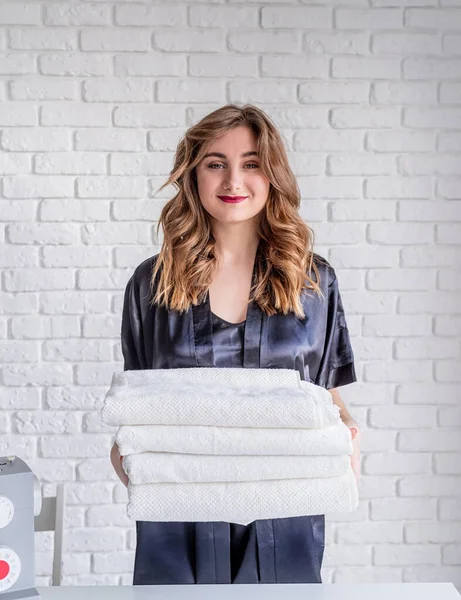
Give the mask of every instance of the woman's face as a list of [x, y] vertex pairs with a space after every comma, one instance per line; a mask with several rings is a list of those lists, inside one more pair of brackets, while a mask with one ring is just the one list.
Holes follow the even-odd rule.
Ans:
[[[240, 126], [227, 132], [212, 142], [207, 151], [207, 155], [199, 164], [196, 169], [198, 190], [201, 202], [206, 211], [215, 219], [222, 222], [241, 222], [254, 218], [263, 208], [267, 200], [270, 186], [270, 182], [262, 172], [259, 159], [256, 153], [256, 136], [247, 126]], [[242, 196], [246, 197], [241, 203], [227, 203], [218, 196]], [[245, 156], [241, 155], [251, 152], [255, 154]]]

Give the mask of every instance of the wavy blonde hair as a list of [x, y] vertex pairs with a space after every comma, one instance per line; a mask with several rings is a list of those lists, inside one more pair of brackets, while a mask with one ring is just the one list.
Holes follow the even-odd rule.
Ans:
[[[257, 151], [260, 158], [260, 168], [270, 183], [268, 198], [264, 207], [258, 216], [257, 230], [259, 245], [255, 260], [255, 283], [251, 285], [250, 297], [267, 316], [293, 311], [298, 318], [305, 318], [300, 296], [302, 290], [312, 290], [324, 297], [318, 284], [320, 276], [314, 260], [313, 246], [314, 233], [298, 214], [300, 195], [295, 176], [290, 167], [283, 141], [274, 124], [262, 110], [251, 104], [244, 105], [228, 104], [210, 113], [188, 129], [177, 146], [173, 167], [167, 180], [158, 191], [172, 183], [178, 190], [175, 196], [165, 204], [161, 212], [157, 228], [163, 226], [164, 238], [161, 250], [153, 267], [150, 284], [152, 296], [150, 303], [182, 312], [203, 301], [213, 278], [217, 262], [210, 218], [201, 203], [197, 186], [196, 169], [212, 141], [237, 126], [248, 126], [257, 137]], [[311, 278], [312, 269], [317, 282]], [[160, 277], [156, 283], [156, 277], [161, 269]]]

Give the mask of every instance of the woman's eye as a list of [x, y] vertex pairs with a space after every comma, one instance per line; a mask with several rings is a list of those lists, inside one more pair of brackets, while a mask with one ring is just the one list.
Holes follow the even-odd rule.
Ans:
[[[209, 165], [209, 169], [210, 168], [223, 166], [225, 166], [219, 163], [214, 163]], [[244, 166], [250, 166], [258, 168], [259, 166], [258, 164], [254, 163], [250, 163]]]

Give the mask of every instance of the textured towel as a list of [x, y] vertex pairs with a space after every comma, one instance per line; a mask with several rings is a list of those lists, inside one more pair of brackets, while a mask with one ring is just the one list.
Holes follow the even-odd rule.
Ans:
[[358, 507], [358, 492], [354, 473], [350, 466], [343, 476], [327, 478], [298, 479], [221, 483], [172, 483], [128, 484], [128, 496], [127, 515], [131, 520], [166, 522], [174, 521], [187, 522], [206, 522], [221, 521], [246, 525], [256, 520], [325, 514], [333, 512], [352, 512]]
[[[296, 371], [273, 369], [192, 368], [184, 377], [181, 372], [189, 369], [157, 369], [141, 371], [126, 371], [114, 374], [111, 386], [106, 396], [102, 410], [102, 421], [108, 425], [201, 425], [233, 427], [302, 428], [321, 428], [340, 423], [340, 408], [333, 403], [332, 395], [324, 388], [308, 382], [303, 382]], [[246, 371], [256, 371], [253, 375], [255, 381], [250, 381]], [[237, 380], [238, 384], [228, 383], [225, 377]], [[276, 375], [277, 371], [287, 371], [281, 378]], [[198, 381], [191, 381], [192, 372]], [[282, 381], [283, 377], [288, 378], [291, 382]], [[219, 379], [221, 371], [226, 371], [221, 376], [223, 380]]]
[[146, 452], [162, 452], [216, 455], [251, 455], [268, 456], [275, 455], [282, 456], [291, 455], [306, 456], [351, 455], [353, 450], [350, 430], [341, 420], [338, 424], [320, 429], [215, 427], [211, 426], [173, 426], [157, 425], [121, 426], [118, 430], [115, 438], [121, 456]]
[[132, 484], [140, 484], [164, 482], [181, 483], [256, 481], [279, 479], [294, 479], [338, 477], [345, 474], [350, 464], [350, 458], [346, 456], [214, 456], [157, 452], [147, 452], [142, 454], [129, 455], [123, 458], [123, 467]]
[[247, 368], [213, 367], [190, 367], [186, 368], [131, 370], [121, 371], [113, 374], [112, 385], [121, 386], [140, 386], [151, 383], [165, 383], [169, 385], [174, 384], [178, 381], [201, 384], [220, 385], [235, 387], [243, 387], [250, 386], [254, 388], [294, 387], [302, 380], [298, 371], [289, 369]]

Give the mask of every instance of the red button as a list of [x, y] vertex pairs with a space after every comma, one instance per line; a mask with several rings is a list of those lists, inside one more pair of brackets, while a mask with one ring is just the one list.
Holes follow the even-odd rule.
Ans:
[[10, 570], [10, 566], [9, 565], [6, 561], [0, 560], [0, 580], [1, 580], [5, 579], [8, 575]]

